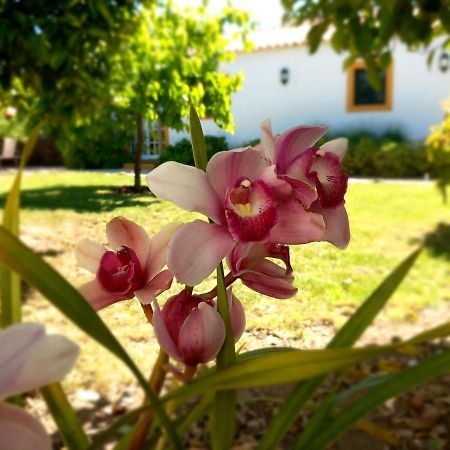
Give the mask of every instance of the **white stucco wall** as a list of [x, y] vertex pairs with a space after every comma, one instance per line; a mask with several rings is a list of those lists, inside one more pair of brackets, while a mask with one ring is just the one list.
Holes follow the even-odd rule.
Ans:
[[[443, 114], [440, 102], [450, 95], [450, 71], [443, 73], [437, 69], [437, 59], [430, 70], [426, 65], [426, 53], [410, 52], [401, 45], [397, 45], [394, 55], [393, 92], [393, 107], [391, 111], [368, 112], [346, 112], [347, 86], [347, 75], [342, 69], [342, 56], [335, 54], [329, 46], [323, 45], [319, 52], [311, 56], [305, 46], [255, 51], [251, 53], [239, 54], [234, 62], [226, 65], [222, 68], [230, 73], [244, 72], [245, 78], [242, 90], [232, 96], [232, 111], [235, 122], [235, 134], [231, 135], [223, 132], [210, 120], [203, 122], [205, 134], [226, 135], [229, 143], [234, 146], [239, 146], [242, 142], [259, 137], [259, 123], [270, 116], [275, 133], [280, 132], [299, 124], [325, 124], [336, 130], [345, 130], [362, 127], [379, 132], [387, 129], [400, 127], [413, 140], [422, 139], [427, 135], [430, 125], [441, 122]], [[289, 69], [290, 79], [287, 85], [282, 85], [280, 81], [280, 70], [285, 67]], [[171, 131], [169, 142], [173, 143], [187, 134], [181, 134]]]

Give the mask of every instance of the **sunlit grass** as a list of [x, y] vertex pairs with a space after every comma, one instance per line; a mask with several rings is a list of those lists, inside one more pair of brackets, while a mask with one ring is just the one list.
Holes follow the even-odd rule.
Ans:
[[[423, 308], [450, 299], [450, 206], [444, 206], [434, 186], [428, 184], [400, 183], [359, 183], [348, 186], [347, 202], [353, 238], [348, 249], [341, 251], [324, 242], [293, 248], [291, 253], [299, 293], [295, 298], [281, 301], [260, 296], [239, 285], [234, 289], [246, 307], [249, 330], [260, 328], [283, 331], [289, 338], [300, 339], [306, 325], [327, 321], [339, 326], [345, 319], [345, 314], [355, 309], [393, 267], [409, 254], [427, 234], [439, 231], [428, 237], [426, 249], [402, 286], [394, 295], [384, 313], [394, 320], [414, 320]], [[151, 233], [158, 231], [166, 222], [177, 220], [188, 221], [194, 216], [152, 196], [148, 193], [135, 195], [117, 193], [117, 187], [132, 184], [130, 175], [78, 172], [52, 172], [44, 174], [26, 174], [23, 185], [21, 220], [23, 239], [63, 273], [73, 284], [78, 285], [90, 278], [89, 274], [76, 266], [72, 249], [83, 236], [105, 243], [104, 224], [120, 214], [139, 223]], [[25, 319], [44, 322], [50, 329], [60, 331], [76, 340], [83, 348], [78, 370], [67, 380], [71, 386], [96, 388], [115, 396], [120, 391], [119, 384], [132, 379], [124, 367], [70, 324], [33, 290], [25, 290]], [[137, 300], [115, 304], [100, 314], [145, 371], [149, 371], [156, 351], [151, 328], [146, 322]], [[0, 175], [0, 204], [2, 204], [12, 179], [10, 175]], [[171, 289], [172, 294], [181, 288], [178, 284]], [[212, 276], [205, 288], [212, 287]]]

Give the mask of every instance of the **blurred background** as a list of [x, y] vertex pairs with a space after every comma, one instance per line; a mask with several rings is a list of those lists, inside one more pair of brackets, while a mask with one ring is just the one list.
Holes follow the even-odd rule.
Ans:
[[[343, 165], [351, 177], [346, 200], [352, 235], [350, 247], [342, 252], [323, 242], [294, 248], [291, 255], [299, 291], [294, 299], [275, 301], [238, 286], [234, 290], [246, 307], [248, 325], [242, 341], [245, 349], [284, 344], [305, 348], [324, 347], [336, 330], [396, 265], [421, 243], [426, 247], [413, 270], [361, 343], [387, 342], [396, 336], [406, 337], [446, 319], [450, 312], [450, 208], [446, 203], [446, 188], [450, 178], [450, 87], [450, 3], [446, 0], [254, 0], [227, 2], [100, 0], [0, 0], [0, 207], [5, 201], [23, 146], [31, 130], [40, 124], [42, 133], [25, 172], [21, 201], [21, 238], [77, 286], [91, 277], [76, 265], [73, 248], [82, 237], [106, 244], [105, 222], [122, 215], [143, 225], [151, 234], [172, 220], [189, 221], [195, 216], [151, 195], [141, 177], [161, 162], [172, 160], [193, 165], [187, 123], [188, 107], [193, 103], [202, 119], [209, 157], [219, 151], [258, 143], [261, 121], [271, 118], [275, 134], [300, 124], [326, 124], [331, 128], [325, 140], [340, 136], [349, 137], [349, 149]], [[23, 285], [24, 319], [39, 321], [79, 342], [84, 349], [76, 369], [65, 382], [71, 397], [92, 432], [128, 408], [139, 404], [138, 390], [127, 370], [55, 311], [35, 290]], [[113, 305], [99, 313], [145, 372], [149, 372], [157, 350], [151, 332], [136, 300]], [[449, 441], [438, 434], [432, 447], [414, 433], [406, 440], [419, 442], [402, 448], [447, 448]], [[28, 406], [43, 417], [49, 430], [55, 430], [40, 401], [30, 397]], [[442, 418], [450, 413], [448, 402], [439, 406]], [[243, 426], [243, 433], [255, 437], [264, 424], [252, 431]], [[210, 289], [215, 280], [211, 276], [203, 288]]]

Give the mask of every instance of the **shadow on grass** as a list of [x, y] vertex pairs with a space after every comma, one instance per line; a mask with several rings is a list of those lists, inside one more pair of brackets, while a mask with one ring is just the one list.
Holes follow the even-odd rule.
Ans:
[[[151, 196], [150, 192], [136, 194], [122, 193], [119, 192], [120, 187], [107, 185], [77, 186], [56, 185], [51, 187], [45, 187], [34, 189], [24, 189], [21, 194], [21, 208], [49, 210], [62, 209], [72, 210], [76, 212], [107, 212], [122, 207], [127, 207], [148, 206], [152, 204], [159, 203], [159, 200]], [[0, 208], [5, 204], [7, 194], [0, 194]]]
[[[425, 233], [422, 243], [423, 247], [429, 251], [431, 255], [437, 257], [444, 258], [450, 261], [450, 224], [440, 222], [434, 230], [426, 234]], [[417, 239], [414, 243], [420, 243]]]

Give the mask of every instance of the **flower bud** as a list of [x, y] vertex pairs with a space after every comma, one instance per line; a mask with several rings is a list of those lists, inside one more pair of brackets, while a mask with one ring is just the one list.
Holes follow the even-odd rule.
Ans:
[[170, 356], [191, 366], [210, 361], [216, 357], [222, 346], [225, 339], [225, 327], [223, 321], [211, 302], [206, 302], [200, 297], [183, 291], [168, 300], [161, 311], [157, 302], [153, 301], [154, 314], [153, 323], [156, 337], [160, 345]]

